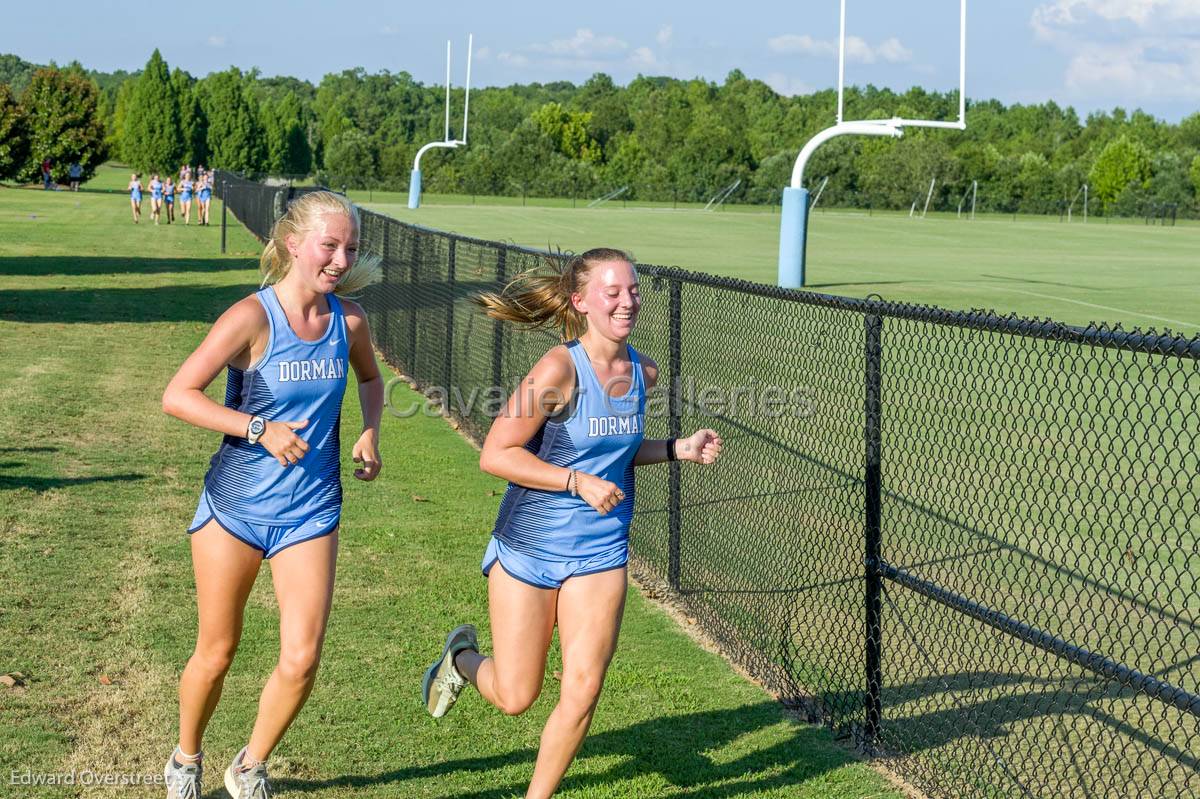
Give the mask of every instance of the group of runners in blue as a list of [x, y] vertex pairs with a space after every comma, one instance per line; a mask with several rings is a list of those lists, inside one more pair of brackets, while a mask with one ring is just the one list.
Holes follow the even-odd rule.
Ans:
[[[195, 203], [198, 225], [208, 225], [213, 181], [213, 173], [198, 165], [194, 178], [190, 165], [183, 165], [179, 171], [179, 179], [176, 183], [169, 174], [164, 182], [158, 173], [152, 173], [146, 189], [150, 191], [151, 217], [157, 226], [163, 217], [168, 225], [174, 222], [176, 197], [178, 193], [185, 225], [190, 225], [192, 207]], [[136, 225], [140, 222], [144, 188], [139, 173], [132, 173], [128, 187], [133, 221]]]
[[[280, 616], [280, 657], [261, 694], [253, 731], [224, 771], [224, 785], [234, 799], [265, 799], [273, 794], [266, 763], [314, 687], [331, 606], [342, 504], [339, 427], [349, 371], [355, 374], [363, 424], [352, 448], [355, 479], [373, 481], [383, 467], [378, 442], [385, 393], [365, 312], [350, 297], [378, 278], [380, 259], [359, 252], [360, 221], [356, 207], [338, 193], [314, 192], [297, 199], [276, 223], [261, 258], [263, 287], [227, 309], [173, 377], [162, 396], [166, 413], [223, 436], [206, 476], [189, 531], [196, 586], [199, 634], [179, 686], [179, 739], [164, 768], [169, 799], [200, 798], [204, 764], [201, 741], [238, 646], [246, 601], [264, 559], [269, 560]], [[672, 461], [712, 464], [721, 453], [722, 438], [709, 428], [678, 439], [644, 438], [646, 395], [660, 377], [657, 363], [628, 344], [642, 301], [632, 257], [618, 249], [600, 248], [524, 273], [502, 289], [474, 297], [486, 315], [526, 328], [554, 329], [562, 340], [535, 363], [492, 426], [481, 451], [480, 468], [509, 482], [480, 564], [488, 582], [491, 652], [486, 655], [473, 625], [464, 622], [431, 648], [433, 663], [413, 681], [430, 716], [444, 717], [468, 684], [501, 713], [515, 716], [529, 708], [541, 692], [553, 633], [558, 630], [562, 660], [560, 697], [547, 720], [526, 797], [552, 796], [587, 734], [616, 645], [625, 603], [635, 468]], [[222, 372], [228, 373], [224, 403], [208, 398], [205, 389]]]

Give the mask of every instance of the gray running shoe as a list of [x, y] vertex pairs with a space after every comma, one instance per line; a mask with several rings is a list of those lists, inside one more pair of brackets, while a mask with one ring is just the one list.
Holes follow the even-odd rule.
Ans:
[[176, 760], [176, 755], [181, 752], [177, 747], [168, 760], [164, 770], [164, 776], [167, 789], [167, 799], [199, 799], [202, 792], [201, 786], [203, 773], [202, 758], [190, 763], [181, 763]]
[[464, 624], [454, 629], [448, 636], [441, 656], [426, 671], [423, 682], [423, 698], [428, 711], [435, 719], [445, 715], [453, 705], [468, 681], [460, 674], [454, 662], [455, 656], [465, 650], [478, 651], [475, 626], [468, 624]]
[[268, 779], [266, 762], [261, 762], [247, 769], [242, 769], [241, 764], [247, 748], [243, 748], [234, 759], [226, 771], [224, 777], [224, 784], [232, 799], [269, 799], [274, 795]]

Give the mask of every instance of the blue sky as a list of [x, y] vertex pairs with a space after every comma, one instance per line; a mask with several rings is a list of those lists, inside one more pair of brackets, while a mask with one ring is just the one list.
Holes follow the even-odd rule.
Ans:
[[[169, 63], [199, 76], [232, 65], [319, 81], [323, 74], [362, 65], [369, 71], [407, 71], [426, 84], [443, 82], [445, 39], [452, 38], [456, 47], [455, 82], [461, 84], [466, 33], [476, 34], [475, 85], [500, 85], [564, 79], [579, 82], [602, 70], [623, 84], [639, 73], [720, 80], [735, 67], [789, 95], [835, 85], [838, 0], [783, 2], [690, 0], [571, 2], [412, 3], [359, 0], [344, 4], [279, 0], [104, 3], [58, 0], [50, 23], [45, 4], [13, 1], [4, 10], [0, 49], [36, 62], [77, 60], [102, 70], [137, 69], [157, 46]], [[1096, 109], [1140, 107], [1171, 122], [1200, 109], [1200, 0], [969, 0], [968, 97], [1026, 103], [1051, 99], [1084, 113]], [[849, 0], [848, 35], [853, 37], [846, 82], [905, 89], [913, 84], [942, 90], [957, 86], [958, 0]]]

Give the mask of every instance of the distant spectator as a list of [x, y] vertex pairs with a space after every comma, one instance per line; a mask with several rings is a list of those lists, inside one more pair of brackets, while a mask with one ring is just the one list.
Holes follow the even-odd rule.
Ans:
[[51, 168], [52, 164], [51, 159], [47, 158], [43, 160], [41, 167], [44, 190], [51, 190], [52, 186], [52, 177]]
[[82, 171], [81, 165], [77, 162], [74, 162], [70, 165], [68, 174], [69, 176], [71, 190], [77, 192], [79, 188]]

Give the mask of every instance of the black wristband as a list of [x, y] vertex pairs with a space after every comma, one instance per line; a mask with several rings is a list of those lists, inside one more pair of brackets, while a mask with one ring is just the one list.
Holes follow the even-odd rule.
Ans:
[[676, 439], [672, 438], [667, 440], [666, 444], [667, 458], [669, 462], [674, 462], [678, 460], [676, 452]]

